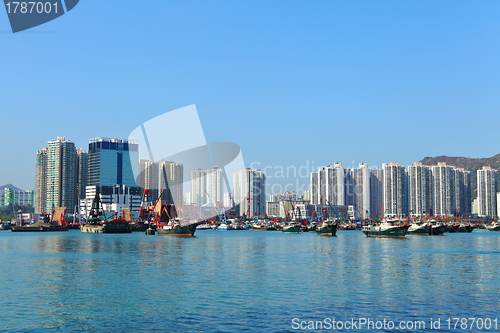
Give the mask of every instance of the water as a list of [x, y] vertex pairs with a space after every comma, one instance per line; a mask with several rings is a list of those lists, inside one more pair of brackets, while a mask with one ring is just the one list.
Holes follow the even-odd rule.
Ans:
[[[314, 233], [288, 234], [260, 231], [198, 231], [193, 238], [146, 236], [142, 233], [124, 234], [85, 234], [71, 230], [63, 233], [24, 233], [0, 232], [0, 330], [31, 332], [61, 331], [116, 332], [197, 332], [272, 332], [295, 331], [294, 318], [299, 322], [321, 321], [328, 317], [344, 321], [361, 318], [376, 320], [407, 321], [423, 320], [426, 324], [426, 331], [455, 332], [460, 328], [447, 330], [445, 319], [452, 317], [466, 318], [475, 317], [495, 319], [499, 315], [500, 285], [498, 281], [500, 267], [500, 233], [482, 230], [467, 234], [450, 234], [432, 237], [415, 236], [398, 239], [367, 238], [359, 231], [339, 231], [337, 237], [318, 236]], [[428, 323], [441, 317], [441, 330], [431, 330]]]

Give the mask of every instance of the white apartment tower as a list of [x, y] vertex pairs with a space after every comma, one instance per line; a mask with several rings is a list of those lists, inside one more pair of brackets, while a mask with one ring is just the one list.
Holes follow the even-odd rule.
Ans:
[[165, 200], [169, 204], [174, 204], [178, 207], [182, 206], [183, 190], [183, 164], [176, 163], [172, 161], [162, 161], [159, 165], [159, 184], [158, 188], [160, 192], [164, 188], [165, 190], [162, 196], [162, 200]]
[[433, 211], [434, 215], [445, 216], [455, 214], [455, 172], [453, 167], [448, 165], [444, 162], [439, 162], [437, 166], [431, 166], [433, 183], [432, 189], [433, 195]]
[[248, 168], [241, 170], [233, 174], [234, 200], [237, 205], [239, 204], [239, 211], [240, 215], [245, 215], [251, 218], [256, 214], [259, 215], [264, 215], [266, 211], [265, 209], [266, 195], [266, 174], [259, 169], [255, 170]]
[[409, 211], [409, 215], [419, 217], [426, 214], [429, 214], [433, 204], [432, 199], [432, 176], [431, 169], [427, 166], [423, 165], [422, 162], [415, 162], [412, 166], [408, 166], [407, 170], [408, 176], [408, 189]]
[[352, 193], [349, 193], [349, 197], [351, 197], [353, 201], [351, 204], [355, 205], [357, 210], [359, 217], [364, 219], [371, 216], [370, 208], [370, 180], [371, 174], [369, 169], [367, 163], [359, 163], [359, 168], [350, 170], [351, 178], [349, 189]]
[[482, 170], [477, 170], [477, 183], [478, 205], [478, 215], [483, 217], [486, 216], [495, 216], [497, 203], [496, 200], [497, 178], [497, 171], [488, 166], [483, 166]]
[[199, 169], [191, 171], [191, 204], [201, 206], [207, 203], [206, 198], [206, 172], [199, 168]]
[[384, 216], [393, 217], [406, 216], [408, 212], [407, 187], [407, 179], [405, 167], [395, 162], [391, 162], [388, 164], [382, 164], [383, 172], [383, 188]]
[[142, 192], [143, 191], [148, 188], [152, 197], [154, 201], [158, 198], [159, 192], [159, 163], [141, 159], [139, 162], [139, 168], [138, 187], [140, 187]]
[[[206, 171], [206, 190], [209, 196], [213, 202], [223, 202], [224, 198], [224, 179], [223, 170], [216, 167], [213, 168]], [[206, 199], [210, 202], [210, 200]]]

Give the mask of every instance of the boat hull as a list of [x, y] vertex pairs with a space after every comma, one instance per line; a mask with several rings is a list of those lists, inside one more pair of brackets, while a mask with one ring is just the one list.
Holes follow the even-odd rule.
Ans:
[[490, 231], [500, 231], [500, 226], [495, 226], [497, 227], [489, 228], [487, 229]]
[[175, 227], [171, 229], [167, 229], [159, 228], [157, 229], [158, 235], [167, 236], [194, 236], [194, 234], [196, 230], [197, 224], [189, 224], [191, 225], [179, 226], [175, 226]]
[[427, 226], [422, 226], [421, 228], [414, 230], [408, 230], [406, 235], [419, 236], [440, 235], [444, 235], [446, 228], [445, 226], [439, 226], [435, 227]]
[[12, 227], [11, 230], [13, 232], [45, 232], [64, 231], [68, 231], [68, 228], [64, 226], [19, 226], [17, 227]]
[[114, 223], [108, 222], [110, 223], [96, 224], [90, 224], [82, 225], [80, 230], [84, 233], [131, 233], [132, 229], [129, 223], [120, 222], [118, 223]]
[[378, 229], [378, 227], [373, 227], [372, 229], [366, 230], [368, 229], [363, 230], [363, 232], [366, 236], [371, 237], [405, 237], [406, 234], [409, 227], [410, 226], [403, 226], [399, 227], [391, 228], [383, 230]]
[[301, 227], [298, 225], [294, 225], [296, 226], [290, 226], [286, 228], [283, 228], [282, 232], [285, 233], [299, 233], [301, 231]]
[[337, 224], [333, 224], [323, 227], [317, 226], [316, 231], [318, 235], [329, 236], [336, 236], [337, 226]]
[[449, 233], [469, 233], [473, 231], [474, 230], [473, 226], [467, 225], [463, 226], [450, 226], [450, 227]]

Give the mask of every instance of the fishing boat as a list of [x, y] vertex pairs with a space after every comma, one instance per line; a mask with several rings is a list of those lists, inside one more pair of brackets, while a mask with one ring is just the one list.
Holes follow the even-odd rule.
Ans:
[[160, 225], [157, 230], [158, 235], [179, 236], [193, 236], [199, 223], [193, 223], [182, 225], [179, 219], [175, 218], [176, 219], [171, 219], [168, 223], [164, 225]]
[[226, 223], [221, 223], [217, 228], [217, 230], [232, 230], [232, 226]]
[[323, 222], [315, 228], [318, 235], [332, 236], [336, 236], [336, 232], [337, 230], [338, 224], [328, 220]]
[[495, 221], [493, 222], [485, 228], [488, 229], [490, 231], [500, 231], [500, 223], [499, 223]]
[[473, 231], [474, 229], [475, 228], [471, 225], [462, 223], [460, 224], [455, 224], [449, 225], [449, 233], [469, 233]]
[[291, 224], [284, 226], [282, 230], [283, 233], [299, 233], [301, 230], [301, 226], [298, 224]]
[[370, 225], [362, 227], [362, 232], [369, 237], [405, 237], [406, 234], [410, 226], [408, 225], [404, 225], [396, 222], [400, 221], [385, 221], [377, 225]]
[[0, 223], [0, 230], [9, 230], [11, 229], [11, 225], [8, 223]]
[[417, 236], [440, 235], [444, 235], [444, 234], [446, 230], [446, 226], [438, 224], [426, 223], [412, 223], [408, 229], [406, 236], [407, 235]]

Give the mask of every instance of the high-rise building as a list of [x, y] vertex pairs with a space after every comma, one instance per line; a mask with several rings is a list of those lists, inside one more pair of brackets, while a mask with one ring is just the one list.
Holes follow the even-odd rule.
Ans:
[[84, 199], [86, 195], [86, 187], [88, 183], [88, 153], [84, 151], [80, 148], [77, 148], [78, 164], [78, 199]]
[[460, 215], [471, 214], [471, 175], [470, 171], [467, 171], [462, 168], [454, 168], [455, 176], [455, 187], [454, 191], [455, 195], [455, 205], [456, 213]]
[[357, 211], [357, 216], [364, 219], [371, 216], [370, 195], [370, 183], [371, 174], [369, 169], [367, 163], [359, 163], [359, 169], [351, 169], [349, 173], [350, 175], [350, 183], [348, 195], [351, 199], [349, 204], [355, 206]]
[[71, 141], [67, 140], [63, 137], [58, 137], [57, 140], [49, 141], [47, 155], [47, 191], [45, 212], [52, 212], [53, 207], [66, 207], [68, 212], [72, 212], [77, 203], [78, 175], [78, 159], [75, 144]]
[[[216, 202], [223, 202], [224, 186], [224, 179], [223, 170], [216, 167], [206, 170], [206, 190], [208, 195], [211, 199], [211, 201]], [[207, 201], [210, 202], [210, 200]]]
[[388, 164], [383, 164], [382, 166], [384, 174], [383, 175], [383, 186], [384, 216], [392, 217], [405, 216], [408, 214], [407, 177], [405, 167], [395, 162], [391, 162]]
[[370, 214], [371, 218], [379, 217], [382, 215], [383, 195], [383, 169], [370, 169]]
[[407, 166], [408, 180], [408, 189], [409, 211], [409, 215], [419, 217], [430, 213], [433, 205], [432, 198], [432, 176], [431, 169], [427, 166], [423, 165], [422, 162], [416, 162], [411, 166]]
[[146, 160], [141, 159], [139, 162], [139, 168], [138, 187], [140, 187], [142, 194], [146, 188], [149, 190], [152, 199], [154, 202], [158, 198], [159, 192], [158, 188], [159, 184], [159, 163], [153, 162]]
[[431, 166], [432, 171], [433, 187], [432, 191], [433, 195], [433, 211], [434, 215], [444, 216], [455, 214], [455, 172], [453, 167], [448, 165], [444, 162], [439, 162], [437, 166]]
[[206, 172], [199, 168], [196, 170], [191, 170], [191, 203], [194, 205], [201, 206], [207, 203], [206, 188], [207, 181], [206, 180]]
[[317, 172], [311, 173], [310, 202], [314, 205], [329, 206], [353, 206], [355, 216], [360, 218], [373, 217], [380, 214], [382, 203], [382, 170], [369, 169], [367, 163], [360, 163], [358, 169], [353, 169], [343, 168], [341, 162], [336, 162], [333, 166], [319, 167]]
[[164, 200], [169, 204], [173, 204], [177, 206], [182, 205], [183, 191], [183, 164], [176, 163], [172, 161], [162, 161], [159, 165], [159, 191], [164, 190], [162, 197], [162, 200]]
[[350, 179], [350, 175], [346, 177], [349, 172], [350, 171], [342, 167], [342, 163], [337, 162], [332, 166], [327, 166], [325, 169], [326, 174], [325, 181], [325, 194], [326, 200], [318, 204], [327, 205], [331, 205], [335, 206], [340, 205], [345, 205], [349, 199], [347, 198], [349, 194], [353, 195], [353, 193], [346, 193], [347, 187], [350, 183], [348, 183]]
[[237, 206], [239, 203], [239, 214], [242, 215], [244, 214], [248, 217], [253, 217], [255, 214], [260, 215], [264, 215], [266, 212], [265, 208], [266, 194], [266, 173], [259, 169], [255, 170], [251, 170], [249, 167], [244, 170], [241, 170], [233, 174], [234, 199]]
[[35, 189], [35, 213], [39, 214], [46, 211], [47, 201], [47, 161], [48, 157], [47, 153], [48, 149], [44, 148], [37, 152], [36, 157], [36, 166]]
[[137, 187], [134, 175], [134, 171], [139, 172], [139, 159], [138, 144], [136, 141], [132, 141], [117, 139], [103, 138], [98, 138], [89, 140], [89, 167], [89, 173], [88, 186], [105, 186], [124, 185], [130, 187]]
[[312, 172], [310, 175], [310, 200], [311, 204], [318, 205], [319, 205], [319, 173], [317, 172]]
[[477, 182], [478, 204], [478, 216], [488, 216], [492, 217], [495, 216], [497, 209], [496, 195], [497, 183], [497, 171], [488, 166], [483, 166], [482, 170], [477, 170]]

